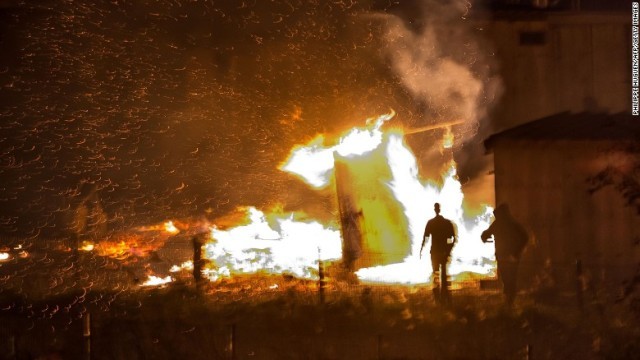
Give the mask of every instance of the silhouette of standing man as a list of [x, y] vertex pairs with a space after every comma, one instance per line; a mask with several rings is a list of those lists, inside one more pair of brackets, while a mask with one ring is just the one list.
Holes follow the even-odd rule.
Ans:
[[515, 299], [517, 288], [517, 274], [520, 256], [528, 240], [528, 234], [524, 227], [513, 218], [507, 204], [500, 204], [494, 211], [495, 221], [481, 235], [482, 242], [486, 242], [493, 235], [495, 244], [495, 252], [498, 269], [498, 275], [503, 284], [503, 291], [505, 295], [507, 304], [511, 305]]
[[[428, 221], [426, 226], [420, 251], [420, 256], [427, 240], [427, 236], [431, 238], [431, 247], [432, 277], [435, 285], [434, 290], [434, 294], [438, 302], [442, 301], [448, 302], [449, 298], [447, 278], [447, 265], [451, 251], [454, 245], [456, 238], [455, 229], [453, 223], [449, 220], [440, 215], [440, 204], [435, 202], [434, 209], [436, 216]], [[440, 275], [438, 284], [438, 274]]]

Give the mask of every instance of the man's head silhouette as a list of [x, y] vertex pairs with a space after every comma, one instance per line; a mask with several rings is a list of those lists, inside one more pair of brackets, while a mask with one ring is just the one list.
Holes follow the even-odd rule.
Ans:
[[434, 206], [434, 210], [437, 216], [438, 215], [440, 214], [440, 205], [439, 203], [435, 203]]

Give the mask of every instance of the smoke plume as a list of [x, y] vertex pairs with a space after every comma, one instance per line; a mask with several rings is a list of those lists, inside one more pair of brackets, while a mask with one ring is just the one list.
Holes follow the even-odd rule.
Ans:
[[486, 160], [482, 159], [483, 150], [481, 144], [482, 139], [488, 135], [486, 123], [489, 110], [498, 100], [501, 90], [501, 82], [494, 72], [496, 68], [489, 44], [481, 36], [481, 26], [468, 18], [472, 5], [467, 1], [458, 1], [446, 2], [431, 0], [423, 2], [410, 14], [383, 15], [386, 24], [384, 34], [387, 56], [394, 73], [403, 86], [421, 108], [423, 119], [413, 126], [463, 121], [452, 129], [455, 135], [455, 144], [454, 155], [458, 163], [462, 180], [476, 176], [485, 166]]

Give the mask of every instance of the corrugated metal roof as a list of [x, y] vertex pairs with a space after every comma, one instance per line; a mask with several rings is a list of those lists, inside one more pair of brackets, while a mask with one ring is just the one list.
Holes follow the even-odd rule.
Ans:
[[564, 112], [517, 126], [495, 134], [486, 139], [484, 143], [486, 149], [491, 150], [498, 141], [510, 140], [535, 141], [574, 140], [595, 140], [640, 141], [640, 117], [635, 117], [628, 113], [609, 114], [587, 113], [576, 113]]

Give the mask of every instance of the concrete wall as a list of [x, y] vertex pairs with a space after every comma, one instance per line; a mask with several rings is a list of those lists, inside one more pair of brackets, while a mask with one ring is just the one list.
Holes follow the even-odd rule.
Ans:
[[615, 157], [620, 161], [620, 155], [610, 150], [610, 145], [603, 142], [543, 142], [522, 141], [497, 144], [495, 151], [496, 203], [509, 202], [513, 215], [534, 234], [535, 242], [529, 246], [523, 258], [521, 280], [528, 285], [556, 285], [565, 290], [575, 290], [576, 273], [575, 260], [581, 259], [585, 272], [585, 280], [589, 288], [621, 287], [624, 281], [635, 275], [640, 258], [640, 216], [634, 208], [627, 206], [619, 191], [610, 186], [593, 193], [589, 192], [588, 178], [596, 174], [608, 164], [615, 164]]
[[[477, 26], [493, 46], [505, 88], [504, 94], [492, 117], [494, 128], [500, 130], [563, 111], [607, 110], [612, 113], [630, 110], [630, 15], [624, 14], [573, 12], [560, 12], [523, 15], [509, 13], [502, 19], [498, 13], [495, 19], [479, 22]], [[521, 43], [521, 34], [543, 33], [544, 41], [536, 44]]]

